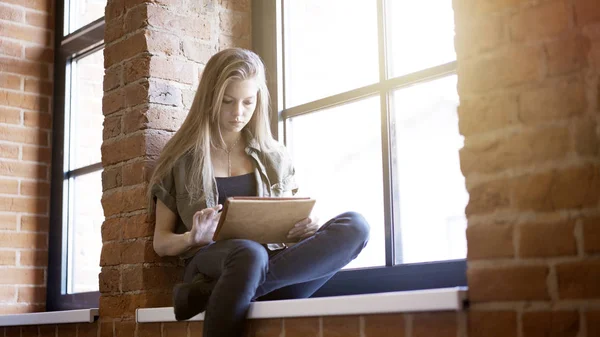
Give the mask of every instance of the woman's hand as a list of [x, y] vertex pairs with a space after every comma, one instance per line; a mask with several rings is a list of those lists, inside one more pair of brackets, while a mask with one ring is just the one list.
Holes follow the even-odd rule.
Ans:
[[294, 242], [302, 240], [315, 234], [320, 226], [318, 222], [318, 218], [314, 216], [311, 216], [295, 224], [295, 226], [289, 231], [288, 235], [288, 239], [290, 239], [290, 242]]
[[189, 242], [190, 246], [206, 245], [211, 242], [218, 223], [220, 218], [220, 213], [218, 212], [222, 209], [222, 205], [218, 205], [212, 208], [207, 208], [195, 213], [193, 217], [193, 226], [189, 235]]

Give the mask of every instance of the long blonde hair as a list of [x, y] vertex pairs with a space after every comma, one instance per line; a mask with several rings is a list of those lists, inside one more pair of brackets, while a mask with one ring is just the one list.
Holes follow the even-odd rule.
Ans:
[[[160, 183], [171, 170], [178, 159], [189, 153], [191, 157], [190, 165], [187, 169], [189, 180], [186, 184], [190, 202], [195, 202], [205, 199], [205, 191], [216, 191], [210, 151], [211, 147], [225, 147], [219, 126], [221, 105], [225, 90], [231, 81], [254, 79], [258, 86], [257, 101], [256, 108], [252, 117], [242, 132], [246, 132], [251, 137], [257, 141], [262, 151], [268, 151], [274, 148], [276, 143], [272, 136], [269, 124], [269, 95], [266, 84], [265, 68], [259, 56], [251, 51], [239, 48], [231, 48], [219, 52], [211, 57], [204, 68], [198, 88], [191, 107], [186, 118], [180, 128], [168, 142], [163, 149], [150, 179], [150, 187]], [[149, 187], [148, 193], [149, 213], [154, 212], [154, 198]]]

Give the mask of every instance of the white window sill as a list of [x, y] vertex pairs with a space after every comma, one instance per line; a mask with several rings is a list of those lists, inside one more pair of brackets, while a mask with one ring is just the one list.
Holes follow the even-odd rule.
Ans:
[[36, 313], [16, 314], [0, 315], [0, 327], [13, 326], [33, 325], [56, 324], [81, 323], [92, 323], [99, 314], [97, 307], [89, 309], [71, 310], [64, 311], [44, 312]]
[[[255, 302], [251, 304], [248, 314], [248, 319], [320, 316], [347, 315], [434, 311], [456, 311], [464, 309], [464, 303], [466, 299], [466, 288], [450, 288], [370, 294], [290, 300], [262, 302]], [[162, 308], [140, 308], [136, 310], [136, 321], [140, 323], [161, 322], [176, 322], [172, 307], [164, 307]], [[193, 317], [189, 321], [202, 321], [204, 317], [204, 312]]]

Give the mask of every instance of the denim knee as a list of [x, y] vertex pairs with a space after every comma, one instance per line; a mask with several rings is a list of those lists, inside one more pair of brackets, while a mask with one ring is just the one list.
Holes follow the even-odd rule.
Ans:
[[370, 232], [370, 226], [364, 217], [360, 214], [356, 212], [346, 212], [342, 214], [337, 218], [343, 218], [347, 219], [345, 227], [348, 233], [352, 238], [358, 242], [366, 242], [369, 240]]
[[230, 240], [230, 244], [234, 246], [225, 261], [225, 266], [230, 266], [234, 265], [247, 269], [249, 273], [256, 272], [261, 272], [265, 273], [268, 266], [269, 260], [268, 254], [266, 250], [263, 246], [256, 242], [249, 240], [233, 239], [235, 240]]

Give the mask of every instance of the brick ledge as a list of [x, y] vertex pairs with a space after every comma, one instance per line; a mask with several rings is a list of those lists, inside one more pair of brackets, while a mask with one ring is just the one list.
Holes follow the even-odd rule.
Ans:
[[35, 325], [56, 324], [81, 323], [93, 323], [99, 314], [98, 308], [91, 308], [89, 309], [84, 309], [60, 311], [34, 313], [16, 314], [0, 315], [0, 327], [13, 326]]
[[[435, 289], [368, 294], [289, 300], [262, 302], [256, 302], [251, 304], [248, 315], [249, 319], [321, 316], [348, 315], [373, 314], [405, 312], [436, 311], [456, 311], [464, 309], [464, 304], [467, 298], [467, 288], [463, 287]], [[172, 307], [163, 307], [161, 308], [137, 308], [136, 313], [136, 322], [140, 323], [161, 322], [176, 322]], [[189, 321], [202, 321], [204, 317], [204, 312], [193, 317]]]

